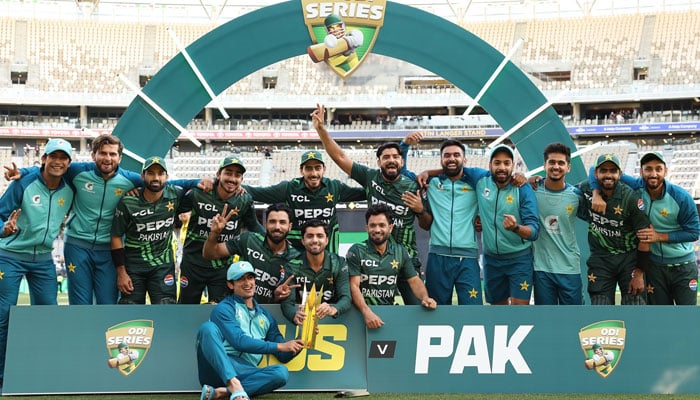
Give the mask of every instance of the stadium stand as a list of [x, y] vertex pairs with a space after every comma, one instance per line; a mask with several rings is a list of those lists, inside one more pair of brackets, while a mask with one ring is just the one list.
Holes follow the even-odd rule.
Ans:
[[[525, 41], [512, 59], [548, 97], [570, 88], [574, 94], [554, 106], [568, 127], [610, 125], [700, 122], [700, 99], [696, 96], [700, 78], [700, 4], [691, 0], [683, 8], [661, 5], [646, 8], [640, 3], [619, 11], [602, 0], [575, 15], [561, 11], [573, 2], [559, 3], [560, 12], [541, 16], [532, 9], [523, 15], [488, 14], [487, 9], [496, 10], [499, 2], [470, 2], [475, 13], [452, 11], [452, 20], [506, 54], [521, 37]], [[36, 156], [22, 152], [24, 145], [40, 145], [57, 129], [112, 130], [134, 95], [116, 76], [143, 84], [179, 52], [167, 29], [171, 29], [183, 44], [188, 45], [226, 20], [204, 20], [191, 17], [166, 19], [167, 4], [163, 6], [162, 17], [144, 18], [145, 11], [131, 5], [130, 16], [101, 6], [91, 12], [106, 14], [89, 16], [61, 9], [52, 15], [38, 13], [16, 14], [28, 5], [16, 3], [0, 11], [0, 77], [0, 127], [47, 129], [26, 136], [11, 130], [0, 136], [0, 145], [16, 151], [14, 159], [27, 166], [36, 162]], [[496, 128], [495, 121], [478, 108], [469, 117], [460, 115], [472, 100], [456, 87], [420, 67], [385, 56], [370, 54], [359, 70], [344, 81], [322, 64], [311, 63], [306, 55], [290, 58], [262, 68], [226, 89], [219, 98], [233, 118], [224, 121], [216, 110], [205, 109], [186, 126], [191, 131], [215, 131], [223, 140], [210, 140], [206, 149], [199, 151], [183, 141], [173, 153], [174, 176], [191, 177], [195, 172], [213, 173], [220, 158], [232, 149], [242, 152], [248, 167], [247, 183], [264, 185], [298, 176], [298, 158], [303, 149], [317, 147], [317, 143], [290, 141], [271, 142], [272, 158], [266, 161], [259, 153], [242, 149], [260, 144], [243, 138], [231, 144], [226, 132], [239, 131], [312, 132], [307, 109], [318, 102], [344, 105], [334, 113], [333, 129], [375, 133], [376, 140], [342, 142], [355, 161], [375, 165], [373, 149], [386, 129], [445, 129]], [[580, 148], [603, 139], [610, 144], [583, 155], [586, 166], [603, 150], [619, 152], [628, 172], [635, 173], [636, 159], [647, 148], [663, 149], [673, 161], [669, 177], [699, 198], [700, 192], [695, 131], [670, 129], [653, 135], [602, 133], [597, 136], [574, 135]], [[437, 164], [436, 141], [421, 144], [407, 165], [416, 172]], [[486, 166], [481, 153], [486, 136], [464, 139], [475, 152], [468, 157], [469, 165]], [[332, 163], [327, 163], [329, 176], [353, 183]], [[79, 135], [77, 150], [88, 155], [89, 134]], [[437, 5], [421, 2], [432, 12], [444, 12]], [[256, 8], [236, 8], [234, 17]], [[508, 14], [519, 5], [510, 4]]]

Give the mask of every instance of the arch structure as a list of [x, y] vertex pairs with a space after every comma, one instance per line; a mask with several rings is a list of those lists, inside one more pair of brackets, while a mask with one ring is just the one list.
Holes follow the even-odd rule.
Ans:
[[[292, 0], [265, 7], [232, 20], [201, 37], [186, 48], [186, 52], [214, 94], [218, 95], [239, 80], [256, 71], [279, 61], [306, 53], [311, 41], [303, 17], [300, 0]], [[471, 97], [476, 98], [498, 68], [505, 56], [475, 35], [455, 24], [427, 12], [387, 0], [383, 25], [376, 39], [372, 52], [412, 63], [448, 80]], [[182, 52], [165, 65], [149, 82], [127, 108], [114, 131], [135, 156], [125, 155], [122, 166], [139, 172], [141, 162], [137, 159], [155, 155], [164, 156], [181, 133], [180, 129], [213, 100]], [[533, 169], [542, 165], [542, 150], [549, 142], [560, 141], [575, 150], [573, 141], [553, 108], [544, 106], [548, 100], [517, 66], [508, 61], [479, 99], [479, 103], [500, 125], [507, 132], [518, 125], [510, 137], [529, 168]], [[577, 159], [573, 162], [570, 180], [576, 181], [585, 177], [584, 165]]]

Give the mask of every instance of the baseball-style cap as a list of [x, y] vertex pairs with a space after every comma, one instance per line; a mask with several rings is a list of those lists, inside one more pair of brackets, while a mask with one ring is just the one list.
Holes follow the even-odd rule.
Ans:
[[613, 154], [609, 153], [605, 154], [603, 154], [598, 157], [596, 162], [595, 164], [595, 168], [597, 168], [602, 164], [609, 161], [613, 163], [619, 168], [617, 169], [621, 169], [621, 165], [619, 160], [617, 156]]
[[302, 165], [308, 161], [311, 160], [317, 160], [324, 164], [322, 153], [317, 151], [307, 151], [302, 154], [301, 158], [300, 165]]
[[165, 162], [163, 158], [155, 156], [154, 156], [147, 158], [144, 162], [142, 172], [144, 172], [149, 168], [154, 165], [160, 165], [167, 173], [167, 167]]
[[239, 261], [231, 264], [227, 271], [227, 281], [234, 281], [239, 279], [247, 273], [255, 273], [253, 267], [249, 262], [245, 261]]
[[640, 165], [643, 165], [650, 161], [655, 160], [657, 160], [661, 162], [665, 165], [666, 163], [663, 155], [661, 152], [653, 151], [654, 152], [649, 152], [642, 156], [642, 157], [640, 161]]
[[44, 154], [47, 155], [52, 153], [56, 151], [62, 151], [66, 153], [68, 157], [72, 159], [72, 148], [69, 142], [63, 139], [50, 139], [47, 143], [45, 147]]
[[498, 145], [492, 149], [490, 153], [489, 160], [490, 161], [496, 153], [500, 152], [504, 152], [508, 153], [511, 158], [514, 159], [514, 153], [510, 146], [504, 145]]
[[228, 156], [222, 160], [219, 166], [219, 170], [231, 165], [236, 165], [240, 167], [245, 174], [246, 170], [246, 169], [238, 155], [230, 155]]

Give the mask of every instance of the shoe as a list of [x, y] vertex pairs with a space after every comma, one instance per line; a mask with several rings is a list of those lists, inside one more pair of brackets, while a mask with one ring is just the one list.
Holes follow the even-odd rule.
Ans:
[[231, 394], [230, 399], [231, 400], [250, 400], [249, 396], [247, 394], [244, 390], [240, 390]]
[[214, 398], [215, 392], [215, 388], [212, 386], [205, 384], [202, 387], [201, 393], [200, 400], [211, 400]]

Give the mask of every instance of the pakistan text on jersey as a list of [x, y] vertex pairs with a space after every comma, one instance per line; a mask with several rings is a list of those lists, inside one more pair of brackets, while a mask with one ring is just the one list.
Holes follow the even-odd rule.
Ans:
[[143, 242], [152, 242], [159, 241], [167, 239], [171, 232], [169, 231], [165, 231], [167, 232], [163, 232], [145, 233], [139, 234], [138, 241]]
[[[217, 242], [221, 243], [233, 240], [237, 235], [235, 234], [229, 234], [221, 233], [217, 238]], [[206, 238], [209, 234], [209, 230], [202, 230], [200, 229], [197, 234], [200, 236], [198, 237]]]
[[622, 234], [620, 230], [606, 229], [608, 228], [600, 227], [592, 224], [591, 229], [593, 230], [600, 233], [602, 235], [608, 237], [622, 237]]
[[395, 295], [395, 290], [370, 288], [361, 288], [362, 293], [363, 297], [374, 298], [393, 298]]

